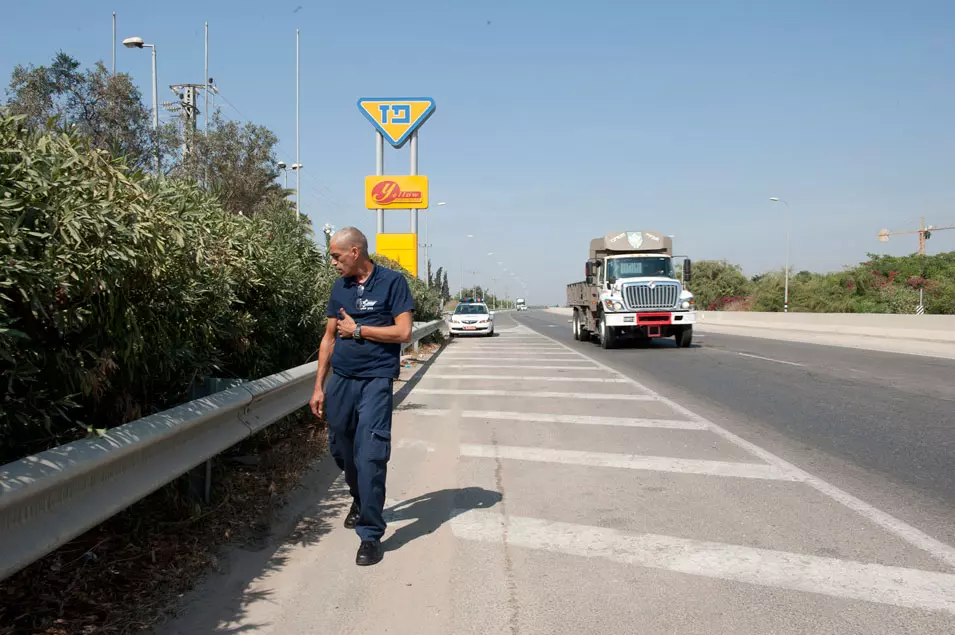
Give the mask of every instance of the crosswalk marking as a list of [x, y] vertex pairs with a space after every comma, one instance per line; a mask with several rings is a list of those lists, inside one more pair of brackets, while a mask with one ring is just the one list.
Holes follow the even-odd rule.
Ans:
[[426, 388], [416, 387], [413, 392], [420, 395], [449, 395], [472, 396], [541, 398], [560, 399], [614, 400], [641, 401], [654, 401], [653, 397], [641, 394], [586, 393], [569, 393], [545, 391], [519, 391], [484, 389], [460, 389]]
[[597, 377], [540, 376], [541, 375], [504, 375], [482, 374], [473, 375], [471, 374], [453, 374], [429, 373], [425, 379], [438, 379], [445, 380], [456, 379], [481, 380], [537, 381], [560, 382], [611, 383], [621, 384], [626, 382], [619, 378]]
[[503, 516], [492, 511], [474, 510], [456, 510], [451, 519], [452, 532], [460, 539], [498, 544], [504, 541], [513, 546], [584, 557], [594, 557], [639, 566], [719, 579], [911, 608], [955, 613], [955, 575], [735, 545], [652, 534], [639, 534], [604, 528], [515, 516]]
[[475, 458], [492, 458], [586, 466], [683, 473], [689, 474], [786, 481], [796, 481], [800, 479], [793, 472], [781, 469], [777, 466], [758, 463], [746, 463], [640, 455], [552, 449], [518, 446], [504, 446], [460, 444], [460, 456]]
[[479, 361], [487, 361], [493, 359], [516, 360], [524, 360], [536, 362], [569, 362], [579, 358], [563, 353], [537, 353], [525, 355], [496, 355], [492, 353], [487, 353], [483, 355], [477, 355], [474, 353], [443, 353], [440, 359], [448, 359], [455, 361], [465, 359]]
[[558, 367], [552, 365], [532, 365], [510, 364], [449, 364], [438, 361], [434, 364], [436, 368], [470, 369], [520, 369], [543, 370], [569, 369], [578, 370], [599, 370], [598, 367], [588, 363], [563, 363]]
[[459, 413], [444, 409], [423, 409], [413, 411], [415, 417], [421, 416], [432, 417], [449, 417], [457, 415], [463, 418], [489, 420], [498, 420], [581, 425], [611, 426], [622, 427], [694, 430], [703, 430], [707, 429], [706, 425], [695, 421], [637, 418], [627, 418], [581, 415], [566, 415], [542, 413], [530, 413], [499, 411], [464, 410]]
[[807, 485], [838, 502], [913, 546], [922, 550], [949, 566], [955, 567], [955, 548], [939, 540], [837, 487], [799, 468], [770, 452], [717, 425], [683, 406], [650, 389], [634, 379], [555, 340], [547, 338], [590, 361], [596, 366], [610, 374], [624, 378], [635, 387], [657, 398], [659, 402], [690, 419], [697, 420], [708, 425], [710, 430], [756, 457], [789, 472], [799, 475], [799, 479]]

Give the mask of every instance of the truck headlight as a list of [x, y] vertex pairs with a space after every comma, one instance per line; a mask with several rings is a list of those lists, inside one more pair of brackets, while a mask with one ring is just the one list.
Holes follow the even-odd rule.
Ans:
[[691, 298], [690, 299], [684, 300], [680, 306], [684, 309], [690, 309], [694, 307], [695, 303], [695, 299]]
[[622, 311], [624, 308], [621, 302], [609, 299], [605, 299], [604, 303], [606, 310], [611, 311]]

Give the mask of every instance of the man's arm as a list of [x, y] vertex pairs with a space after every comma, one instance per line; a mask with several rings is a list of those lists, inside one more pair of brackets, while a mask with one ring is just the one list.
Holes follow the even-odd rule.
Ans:
[[328, 371], [330, 368], [330, 362], [335, 346], [338, 320], [335, 318], [328, 318], [326, 330], [321, 342], [318, 360], [318, 367], [313, 395], [310, 404], [313, 414], [320, 419], [324, 414], [324, 386]]
[[[403, 343], [410, 342], [413, 324], [411, 310], [395, 316], [395, 324], [391, 326], [370, 326], [362, 325], [361, 333], [362, 339], [383, 343]], [[337, 331], [343, 338], [353, 338], [356, 324], [350, 316], [341, 309], [339, 314], [343, 317], [337, 321]]]

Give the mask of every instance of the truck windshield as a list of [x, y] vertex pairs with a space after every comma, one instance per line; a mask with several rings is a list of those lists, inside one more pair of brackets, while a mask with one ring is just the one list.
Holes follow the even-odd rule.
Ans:
[[630, 258], [607, 259], [607, 281], [623, 278], [644, 277], [675, 277], [671, 259], [666, 257], [636, 257]]

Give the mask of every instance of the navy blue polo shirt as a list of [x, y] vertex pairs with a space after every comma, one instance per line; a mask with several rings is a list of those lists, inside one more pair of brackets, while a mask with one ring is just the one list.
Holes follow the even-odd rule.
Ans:
[[[362, 326], [391, 326], [395, 324], [395, 316], [414, 309], [413, 299], [407, 282], [402, 274], [374, 264], [373, 271], [364, 284], [359, 285], [355, 278], [339, 278], [333, 286], [327, 309], [327, 317], [341, 318], [338, 309], [342, 309]], [[336, 342], [331, 362], [333, 372], [344, 377], [369, 378], [379, 377], [394, 378], [399, 377], [401, 345], [397, 343], [381, 343], [364, 339], [342, 338], [338, 336]]]

